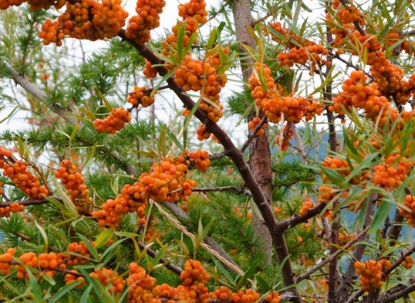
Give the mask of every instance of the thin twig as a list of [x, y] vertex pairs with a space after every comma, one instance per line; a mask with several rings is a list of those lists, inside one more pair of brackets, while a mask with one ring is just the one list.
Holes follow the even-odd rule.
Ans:
[[255, 128], [252, 133], [248, 136], [247, 140], [240, 149], [242, 153], [245, 151], [245, 150], [249, 145], [252, 140], [256, 137], [257, 137], [257, 133], [268, 120], [266, 116], [264, 116], [261, 120], [260, 122]]

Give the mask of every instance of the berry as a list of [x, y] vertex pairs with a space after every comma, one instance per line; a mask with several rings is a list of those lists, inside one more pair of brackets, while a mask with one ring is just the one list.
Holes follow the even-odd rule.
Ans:
[[105, 119], [98, 119], [94, 120], [93, 124], [97, 131], [100, 132], [105, 132], [110, 134], [114, 134], [118, 131], [124, 128], [125, 123], [129, 123], [131, 120], [131, 116], [129, 112], [125, 109], [123, 108], [116, 108], [111, 111], [111, 112], [109, 116]]

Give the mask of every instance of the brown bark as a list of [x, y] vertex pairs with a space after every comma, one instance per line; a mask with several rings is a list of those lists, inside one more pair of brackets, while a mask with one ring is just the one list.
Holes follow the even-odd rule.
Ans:
[[[271, 160], [268, 140], [269, 136], [268, 129], [266, 129], [263, 135], [253, 139], [249, 145], [249, 164], [253, 175], [260, 187], [270, 206], [272, 205], [272, 181]], [[233, 11], [236, 36], [238, 41], [247, 45], [256, 50], [256, 44], [254, 39], [249, 33], [247, 29], [252, 23], [250, 1], [246, 0], [235, 1]], [[262, 218], [261, 218], [253, 211], [253, 226], [256, 235], [260, 240], [262, 244], [261, 250], [264, 255], [264, 260], [266, 264], [270, 264], [272, 255], [272, 240], [271, 235]], [[244, 81], [247, 82], [252, 72], [253, 61], [248, 58], [240, 61]], [[256, 113], [253, 111], [249, 114], [248, 119], [252, 120]], [[241, 46], [241, 52], [245, 51]], [[259, 116], [263, 118], [263, 114]]]

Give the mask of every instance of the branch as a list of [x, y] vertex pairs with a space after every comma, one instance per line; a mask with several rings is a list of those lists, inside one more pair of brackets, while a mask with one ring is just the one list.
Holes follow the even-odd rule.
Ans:
[[[296, 278], [295, 281], [297, 283], [301, 282], [302, 280], [310, 278], [311, 274], [318, 270], [328, 263], [330, 262], [340, 254], [344, 251], [338, 250], [336, 252], [320, 262], [308, 270], [308, 271], [301, 275]], [[356, 243], [363, 237], [365, 236], [370, 227], [371, 226], [367, 226], [360, 234], [343, 246], [343, 249], [346, 250], [351, 247]]]
[[[223, 258], [234, 266], [238, 266], [235, 262], [223, 249], [211, 236], [207, 235], [203, 240], [205, 242]], [[164, 202], [162, 204], [176, 217], [182, 220], [188, 221], [190, 219], [189, 218], [185, 212], [178, 206], [174, 203]], [[237, 269], [236, 271], [232, 266], [228, 266], [226, 267], [234, 271], [239, 274], [240, 273]], [[188, 227], [192, 228], [192, 225]]]
[[245, 151], [245, 150], [249, 145], [254, 138], [258, 136], [256, 136], [257, 133], [268, 120], [266, 116], [264, 116], [260, 122], [255, 128], [252, 133], [248, 136], [247, 140], [240, 149], [242, 153]]
[[[179, 267], [174, 265], [169, 262], [171, 261], [164, 258], [160, 258], [159, 261], [159, 263], [164, 265], [167, 268], [178, 275], [179, 275], [184, 271]], [[153, 258], [154, 258], [159, 254], [150, 248], [146, 247], [147, 246], [143, 243], [138, 241], [138, 244], [141, 249], [145, 250], [147, 254]]]
[[[220, 141], [227, 152], [227, 156], [231, 158], [245, 182], [246, 186], [250, 189], [254, 201], [257, 205], [266, 224], [271, 233], [275, 231], [275, 227], [277, 223], [272, 210], [265, 197], [263, 192], [254, 178], [241, 152], [235, 146], [227, 134], [215, 123], [209, 120], [205, 112], [198, 108], [194, 114], [200, 121], [206, 125], [208, 131], [214, 134], [219, 141]], [[121, 29], [118, 34], [121, 38], [129, 43], [145, 58], [151, 63], [161, 76], [164, 76], [167, 72], [163, 66], [164, 62], [157, 57], [152, 51], [145, 46], [137, 44], [134, 40], [128, 39], [125, 35], [125, 30]], [[182, 102], [187, 109], [191, 110], [195, 105], [195, 103], [189, 96], [185, 95], [183, 90], [177, 86], [173, 79], [169, 78], [167, 82], [170, 88]]]
[[355, 292], [345, 303], [352, 303], [358, 301], [362, 294], [363, 296], [364, 292], [365, 291], [359, 290]]
[[404, 282], [407, 284], [412, 284], [411, 286], [407, 287], [403, 285], [399, 285], [392, 288], [387, 292], [381, 295], [377, 301], [375, 302], [378, 303], [382, 303], [393, 302], [398, 299], [406, 295], [407, 295], [415, 290], [415, 284], [413, 284], [415, 281], [415, 277], [413, 277], [408, 280]]
[[[9, 206], [13, 203], [17, 203], [21, 205], [27, 206], [34, 205], [39, 205], [49, 203], [50, 201], [46, 199], [42, 199], [38, 200], [34, 200], [18, 201], [12, 201], [8, 202], [0, 203], [0, 207], [5, 207]], [[62, 203], [64, 203], [63, 202], [62, 198], [54, 196], [51, 196], [51, 198], [53, 198]]]
[[305, 215], [297, 216], [294, 217], [286, 220], [278, 224], [277, 229], [281, 232], [283, 232], [288, 229], [292, 228], [297, 225], [304, 222], [318, 214], [325, 208], [327, 204], [325, 202], [321, 202], [321, 203], [314, 207], [309, 209], [309, 210]]
[[244, 187], [230, 186], [226, 186], [222, 187], [218, 187], [202, 188], [193, 188], [192, 191], [195, 192], [209, 192], [216, 191], [220, 192], [225, 191], [234, 191], [239, 194], [242, 194], [247, 195], [252, 197], [252, 194], [248, 191], [243, 188]]
[[389, 267], [383, 271], [383, 276], [386, 276], [390, 273], [402, 263], [402, 261], [404, 261], [406, 257], [410, 255], [414, 252], [415, 252], [415, 246], [403, 253], [401, 253], [401, 257], [397, 258], [394, 263], [389, 266], [391, 267]]
[[[349, 264], [346, 270], [343, 281], [339, 287], [336, 296], [338, 298], [338, 302], [342, 302], [346, 301], [349, 292], [352, 287], [352, 283], [354, 279], [355, 274], [354, 261], [360, 261], [363, 255], [366, 245], [362, 244], [358, 244], [355, 248], [353, 255], [353, 259], [349, 260]], [[373, 193], [369, 198], [368, 204], [365, 215], [364, 220], [364, 229], [370, 226], [372, 221], [374, 212], [376, 207], [376, 202], [378, 195]], [[361, 241], [367, 241], [368, 236], [366, 232]]]
[[293, 122], [288, 122], [288, 124], [292, 131], [297, 145], [298, 150], [300, 154], [301, 158], [303, 164], [307, 164], [307, 159], [304, 148], [302, 142], [301, 138], [295, 125]]

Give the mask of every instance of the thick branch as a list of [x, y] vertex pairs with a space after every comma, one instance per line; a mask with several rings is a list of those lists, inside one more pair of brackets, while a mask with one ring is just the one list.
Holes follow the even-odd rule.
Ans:
[[314, 207], [310, 209], [309, 210], [306, 215], [296, 216], [294, 217], [282, 222], [278, 224], [277, 228], [280, 232], [284, 232], [284, 231], [304, 222], [318, 214], [324, 209], [327, 204], [323, 202], [321, 202], [321, 203]]
[[233, 186], [225, 186], [223, 187], [218, 187], [200, 188], [193, 188], [192, 191], [195, 192], [210, 192], [215, 191], [219, 192], [226, 191], [234, 191], [239, 194], [243, 194], [245, 195], [252, 196], [252, 194], [248, 191], [241, 187]]
[[[0, 207], [5, 207], [9, 206], [13, 203], [18, 203], [21, 205], [27, 206], [34, 205], [40, 205], [45, 204], [50, 202], [49, 200], [45, 199], [41, 199], [39, 200], [34, 200], [16, 201], [12, 201], [8, 202], [0, 203]], [[52, 196], [50, 197], [53, 198], [60, 202], [64, 202], [63, 201], [60, 197]]]

